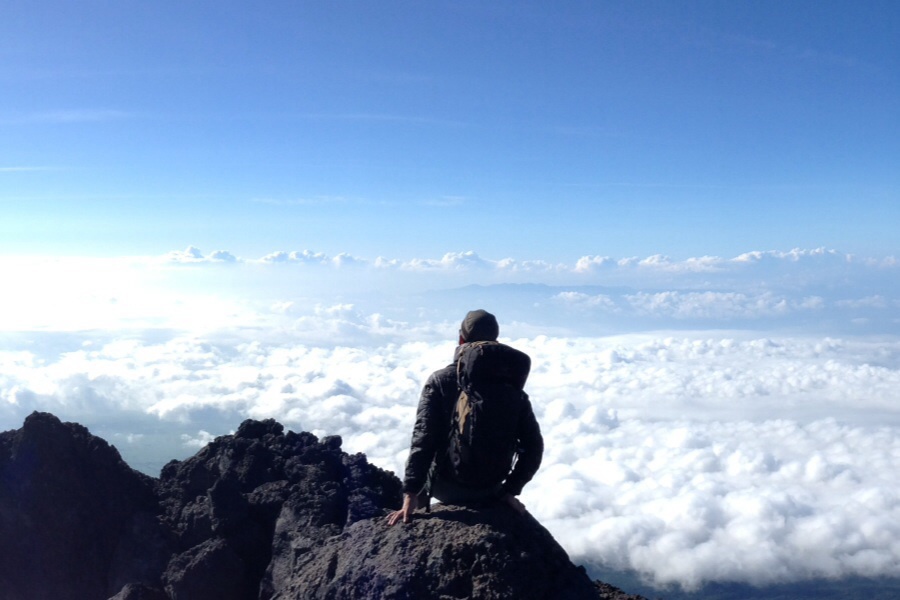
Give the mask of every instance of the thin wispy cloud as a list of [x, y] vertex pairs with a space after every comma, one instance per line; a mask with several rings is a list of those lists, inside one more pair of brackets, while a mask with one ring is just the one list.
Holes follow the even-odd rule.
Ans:
[[624, 137], [629, 135], [627, 132], [594, 126], [566, 125], [558, 125], [556, 126], [551, 126], [546, 129], [549, 133], [561, 136], [570, 137], [597, 138], [609, 138]]
[[117, 121], [135, 118], [137, 114], [125, 111], [110, 109], [63, 109], [57, 110], [37, 112], [16, 118], [8, 118], [3, 121], [9, 124], [63, 124], [92, 123]]
[[265, 204], [275, 206], [305, 206], [328, 205], [338, 204], [361, 203], [366, 202], [359, 198], [354, 199], [343, 196], [313, 196], [315, 197], [283, 198], [259, 197], [250, 199], [254, 203]]
[[464, 206], [467, 202], [467, 198], [464, 196], [443, 196], [425, 200], [420, 203], [425, 206], [440, 207], [444, 208]]
[[741, 186], [726, 185], [717, 183], [691, 182], [685, 183], [665, 182], [643, 181], [600, 181], [596, 182], [587, 182], [571, 183], [563, 184], [567, 187], [591, 189], [614, 188], [657, 189], [695, 189], [700, 190], [737, 189]]
[[795, 43], [787, 43], [766, 37], [730, 32], [705, 29], [697, 33], [700, 37], [708, 37], [709, 42], [698, 42], [702, 45], [707, 44], [720, 46], [726, 50], [744, 52], [749, 55], [767, 58], [776, 57], [789, 61], [804, 63], [808, 66], [816, 66], [840, 69], [850, 71], [860, 71], [870, 74], [884, 74], [886, 69], [876, 64], [852, 55]]
[[361, 113], [307, 113], [296, 116], [303, 119], [329, 121], [351, 121], [396, 124], [425, 125], [432, 125], [456, 127], [467, 126], [466, 122], [413, 115], [408, 115], [381, 113]]
[[59, 169], [55, 167], [39, 166], [13, 166], [9, 167], [0, 167], [0, 173], [9, 173], [32, 172], [41, 172], [59, 170]]

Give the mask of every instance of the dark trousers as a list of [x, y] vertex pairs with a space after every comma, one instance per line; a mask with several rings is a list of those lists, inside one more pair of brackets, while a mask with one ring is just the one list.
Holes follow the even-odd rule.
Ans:
[[502, 483], [488, 488], [469, 488], [438, 474], [435, 464], [431, 464], [424, 493], [444, 504], [464, 504], [478, 503], [498, 499], [502, 494]]

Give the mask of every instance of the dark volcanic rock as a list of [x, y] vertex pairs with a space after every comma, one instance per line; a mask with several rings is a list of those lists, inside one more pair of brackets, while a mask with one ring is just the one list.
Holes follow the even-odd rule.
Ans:
[[382, 520], [362, 520], [347, 527], [341, 535], [329, 540], [314, 553], [300, 558], [278, 598], [340, 599], [377, 598], [388, 600], [412, 600], [425, 598], [502, 600], [554, 600], [597, 599], [597, 591], [584, 570], [573, 565], [565, 552], [534, 518], [518, 514], [506, 505], [498, 504], [492, 507], [475, 509], [437, 505], [430, 513], [417, 515], [410, 524], [389, 526]]
[[82, 600], [88, 598], [105, 598], [117, 592], [127, 582], [151, 577], [163, 566], [165, 552], [159, 552], [160, 529], [156, 518], [157, 506], [152, 479], [129, 469], [115, 449], [80, 425], [61, 422], [51, 414], [33, 412], [20, 430], [0, 433], [0, 591], [3, 598], [14, 599], [46, 598]]
[[195, 599], [202, 589], [212, 598], [265, 598], [279, 590], [287, 567], [296, 553], [309, 552], [354, 521], [382, 515], [386, 506], [398, 506], [401, 497], [400, 482], [392, 475], [367, 463], [363, 455], [350, 456], [342, 452], [340, 437], [327, 437], [320, 441], [310, 433], [284, 433], [282, 425], [272, 421], [245, 421], [235, 435], [219, 437], [186, 462], [172, 461], [162, 471], [159, 483], [160, 499], [165, 511], [163, 519], [177, 536], [176, 551], [164, 576], [165, 591], [174, 599]]
[[612, 585], [599, 581], [595, 581], [595, 586], [598, 592], [599, 600], [649, 600], [642, 596], [634, 594], [628, 594]]
[[171, 461], [156, 480], [129, 469], [116, 450], [78, 424], [62, 423], [50, 414], [33, 413], [20, 430], [0, 433], [0, 600], [250, 600], [324, 598], [486, 598], [616, 598], [617, 590], [595, 586], [539, 523], [502, 505], [475, 510], [457, 507], [437, 507], [406, 525], [386, 526], [385, 513], [401, 503], [400, 481], [393, 475], [369, 464], [364, 456], [342, 453], [340, 438], [287, 432], [276, 421], [245, 421], [234, 435], [219, 437], [187, 461]]

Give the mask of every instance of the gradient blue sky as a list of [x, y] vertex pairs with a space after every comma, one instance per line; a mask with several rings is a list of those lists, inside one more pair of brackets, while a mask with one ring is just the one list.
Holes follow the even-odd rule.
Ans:
[[131, 464], [151, 474], [248, 418], [276, 418], [291, 429], [343, 435], [344, 448], [400, 473], [422, 383], [452, 355], [459, 321], [469, 308], [485, 307], [499, 316], [503, 337], [533, 356], [529, 391], [548, 443], [543, 464], [523, 500], [577, 561], [615, 571], [637, 570], [659, 584], [796, 581], [819, 577], [898, 577], [900, 529], [900, 399], [900, 1], [442, 2], [79, 0], [0, 0], [0, 430], [16, 428], [35, 409], [83, 424], [118, 446]]
[[306, 248], [331, 254], [408, 258], [471, 250], [491, 258], [574, 260], [583, 255], [735, 256], [743, 251], [825, 247], [873, 256], [900, 254], [900, 3], [892, 1], [526, 2], [57, 2], [5, 0], [0, 7], [0, 254], [101, 255], [158, 254], [192, 245], [248, 257]]

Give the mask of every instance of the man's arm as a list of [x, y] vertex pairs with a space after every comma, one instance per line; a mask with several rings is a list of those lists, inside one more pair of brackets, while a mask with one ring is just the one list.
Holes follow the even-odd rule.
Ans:
[[412, 514], [418, 506], [418, 495], [425, 487], [427, 476], [436, 453], [440, 436], [444, 430], [441, 426], [443, 413], [441, 403], [443, 391], [441, 387], [439, 378], [433, 373], [424, 386], [419, 402], [410, 447], [410, 452], [406, 465], [403, 486], [403, 504], [400, 510], [388, 514], [388, 525], [393, 525], [401, 521], [407, 523], [411, 520]]
[[403, 486], [404, 494], [418, 495], [425, 486], [428, 472], [434, 459], [440, 435], [444, 430], [440, 425], [442, 411], [440, 406], [441, 390], [433, 374], [425, 384], [420, 397], [410, 445], [410, 452], [406, 465]]
[[529, 400], [525, 395], [525, 406], [520, 417], [517, 433], [519, 448], [517, 459], [513, 470], [507, 478], [503, 485], [504, 490], [510, 495], [515, 496], [519, 495], [524, 487], [533, 477], [541, 464], [544, 446], [541, 432]]

